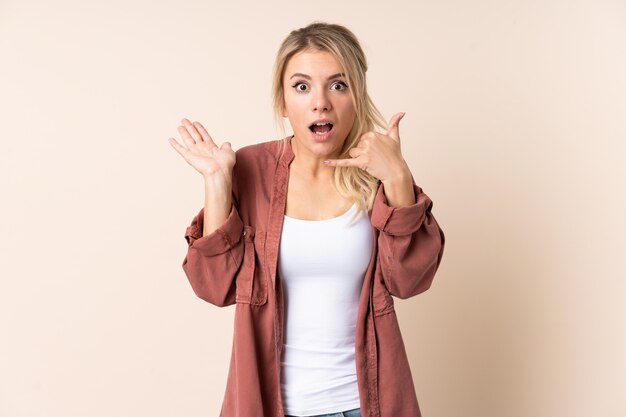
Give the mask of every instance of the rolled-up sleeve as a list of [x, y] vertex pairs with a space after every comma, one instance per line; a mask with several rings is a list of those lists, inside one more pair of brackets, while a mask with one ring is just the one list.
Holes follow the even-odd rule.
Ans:
[[445, 236], [432, 213], [433, 202], [422, 190], [419, 186], [413, 184], [416, 202], [412, 205], [401, 207], [390, 207], [384, 193], [384, 187], [382, 183], [377, 192], [372, 209], [371, 222], [374, 227], [379, 230], [378, 243], [378, 260], [384, 283], [390, 293], [398, 298], [405, 299], [421, 293], [429, 288], [442, 259], [445, 242]]
[[204, 209], [201, 210], [192, 221], [191, 225], [186, 229], [185, 238], [190, 248], [194, 248], [205, 256], [211, 256], [220, 254], [232, 249], [238, 244], [243, 232], [243, 223], [234, 205], [233, 206], [226, 221], [217, 229], [206, 236], [202, 236], [204, 223]]
[[210, 234], [202, 237], [204, 208], [195, 216], [185, 233], [185, 238], [188, 244], [188, 251], [182, 265], [192, 287], [197, 296], [212, 304], [222, 307], [235, 303], [235, 277], [243, 258], [244, 247], [242, 236], [244, 232], [244, 226], [234, 204], [228, 217], [223, 224]]

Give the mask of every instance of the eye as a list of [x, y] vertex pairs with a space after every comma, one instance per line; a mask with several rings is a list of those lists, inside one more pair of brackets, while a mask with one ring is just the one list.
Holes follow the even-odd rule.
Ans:
[[298, 82], [291, 86], [297, 90], [297, 91], [302, 92], [306, 91], [308, 87], [307, 86], [305, 83], [301, 82]]
[[[331, 89], [333, 89], [337, 91], [341, 91], [347, 89], [347, 84], [341, 81], [334, 83], [331, 87]], [[338, 86], [340, 87], [338, 88], [334, 88]]]

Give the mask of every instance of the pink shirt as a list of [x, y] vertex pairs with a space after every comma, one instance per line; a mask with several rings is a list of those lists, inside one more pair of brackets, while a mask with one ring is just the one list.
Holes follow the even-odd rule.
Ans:
[[[224, 224], [207, 236], [203, 236], [203, 207], [195, 217], [185, 234], [189, 250], [183, 262], [183, 268], [196, 295], [216, 306], [236, 305], [232, 351], [225, 395], [219, 417], [284, 417], [280, 380], [280, 360], [283, 343], [284, 313], [282, 286], [277, 272], [279, 248], [289, 175], [289, 165], [294, 157], [289, 138], [246, 146], [238, 150], [233, 175], [233, 208]], [[416, 203], [405, 207], [395, 208], [388, 206], [381, 183], [369, 216], [372, 225], [373, 245], [359, 300], [355, 340], [356, 370], [362, 417], [420, 417], [420, 413], [407, 356], [397, 320], [392, 295], [403, 300], [418, 294], [429, 288], [442, 259], [445, 238], [431, 211], [433, 203], [420, 187], [414, 184]]]

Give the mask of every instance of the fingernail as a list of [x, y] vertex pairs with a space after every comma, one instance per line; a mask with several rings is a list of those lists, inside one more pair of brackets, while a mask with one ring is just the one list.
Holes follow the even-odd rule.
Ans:
[[331, 163], [331, 161], [329, 160], [324, 160], [323, 163], [327, 165], [330, 165]]

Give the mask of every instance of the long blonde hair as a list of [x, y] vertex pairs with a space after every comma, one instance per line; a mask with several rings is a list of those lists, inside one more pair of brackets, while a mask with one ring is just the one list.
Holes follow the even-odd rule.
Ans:
[[[356, 112], [356, 119], [343, 145], [339, 158], [350, 158], [348, 151], [356, 145], [361, 135], [378, 127], [385, 129], [386, 125], [381, 114], [369, 97], [366, 86], [366, 78], [367, 64], [365, 55], [355, 35], [344, 26], [320, 22], [314, 22], [307, 26], [291, 32], [285, 39], [278, 50], [273, 73], [273, 107], [277, 125], [281, 126], [284, 134], [284, 125], [281, 111], [284, 101], [283, 77], [288, 61], [297, 53], [307, 50], [329, 51], [343, 68]], [[339, 192], [345, 197], [356, 203], [359, 209], [371, 209], [378, 187], [378, 180], [366, 171], [359, 168], [349, 167], [335, 167], [335, 184]]]

